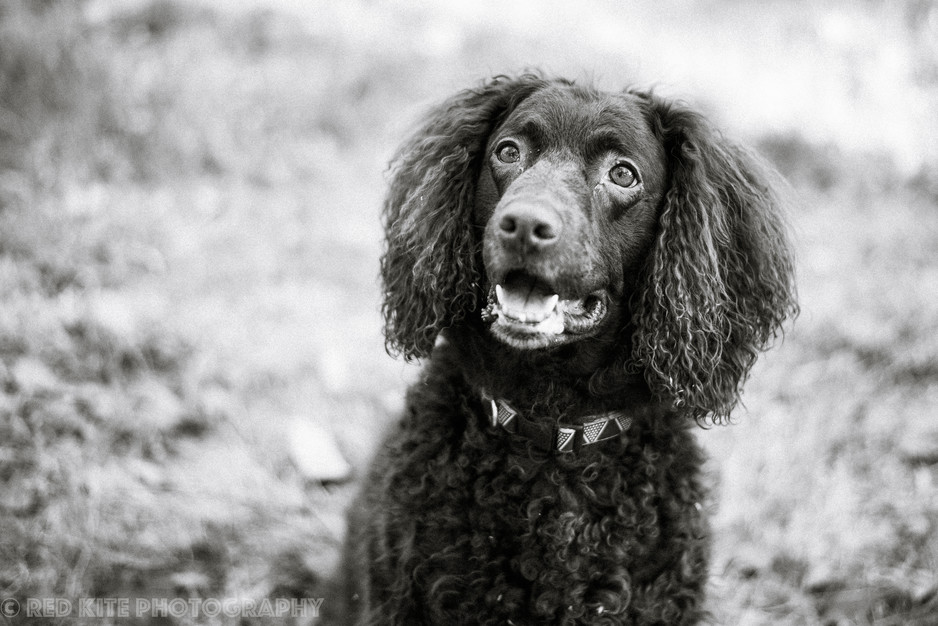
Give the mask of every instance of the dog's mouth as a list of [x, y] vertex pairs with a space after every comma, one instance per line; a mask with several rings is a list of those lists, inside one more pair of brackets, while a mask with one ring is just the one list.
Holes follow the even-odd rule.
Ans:
[[550, 347], [589, 336], [597, 331], [605, 317], [608, 309], [604, 292], [600, 291], [583, 296], [562, 296], [547, 283], [524, 272], [511, 272], [490, 292], [488, 305], [483, 312], [483, 319], [492, 322], [491, 330], [498, 339], [515, 347], [526, 349]]

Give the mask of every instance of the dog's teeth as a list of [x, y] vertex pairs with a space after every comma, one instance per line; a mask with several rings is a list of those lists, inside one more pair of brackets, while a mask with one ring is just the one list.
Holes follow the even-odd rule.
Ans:
[[530, 293], [525, 295], [508, 290], [496, 283], [494, 291], [496, 302], [496, 314], [511, 322], [525, 325], [530, 328], [530, 332], [561, 334], [564, 330], [563, 316], [560, 310], [560, 294], [540, 295]]

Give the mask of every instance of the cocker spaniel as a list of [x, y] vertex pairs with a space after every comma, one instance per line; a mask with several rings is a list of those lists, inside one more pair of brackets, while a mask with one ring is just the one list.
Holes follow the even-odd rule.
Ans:
[[381, 266], [387, 346], [391, 352], [427, 360], [421, 376], [407, 394], [405, 413], [378, 454], [351, 509], [342, 575], [342, 619], [350, 624], [695, 624], [702, 617], [709, 542], [700, 469], [704, 458], [691, 431], [696, 424], [728, 418], [754, 360], [796, 311], [792, 258], [771, 176], [753, 155], [722, 138], [699, 113], [641, 90], [609, 93], [568, 81], [525, 75], [498, 78], [456, 95], [431, 112], [396, 157], [384, 212], [387, 240]]

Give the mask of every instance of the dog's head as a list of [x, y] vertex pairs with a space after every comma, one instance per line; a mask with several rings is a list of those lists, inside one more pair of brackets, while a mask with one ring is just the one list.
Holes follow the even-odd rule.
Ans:
[[427, 356], [442, 329], [485, 321], [491, 340], [520, 351], [551, 351], [561, 347], [616, 342], [619, 362], [641, 370], [653, 393], [700, 416], [728, 414], [736, 402], [740, 385], [758, 354], [795, 310], [792, 266], [780, 213], [765, 172], [750, 155], [721, 139], [697, 113], [649, 94], [637, 92], [610, 93], [525, 75], [517, 79], [497, 78], [478, 89], [464, 92], [440, 106], [398, 156], [385, 209], [387, 248], [383, 260], [387, 348], [410, 357]]

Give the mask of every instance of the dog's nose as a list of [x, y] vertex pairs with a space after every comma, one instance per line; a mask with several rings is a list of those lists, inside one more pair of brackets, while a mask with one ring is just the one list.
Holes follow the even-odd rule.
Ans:
[[523, 250], [541, 250], [554, 244], [559, 238], [562, 228], [560, 218], [552, 212], [536, 206], [522, 205], [508, 208], [500, 217], [498, 223], [498, 236], [505, 244], [519, 247]]

